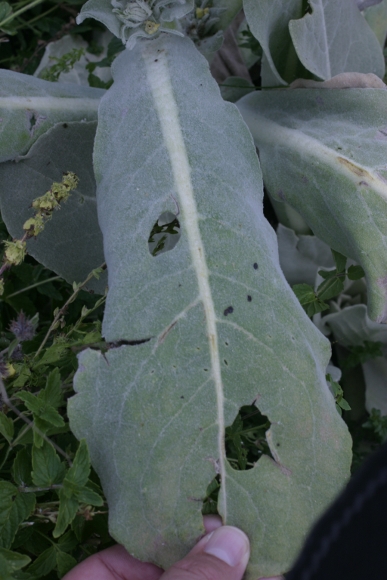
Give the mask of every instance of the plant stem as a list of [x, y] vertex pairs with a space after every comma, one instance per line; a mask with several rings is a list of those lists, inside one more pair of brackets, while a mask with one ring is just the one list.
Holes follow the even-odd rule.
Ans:
[[8, 299], [34, 288], [43, 285], [52, 281], [58, 280], [61, 279], [61, 276], [55, 276], [38, 282], [20, 290], [13, 293], [5, 297]]
[[[53, 321], [48, 330], [41, 344], [38, 349], [33, 358], [35, 359], [40, 353], [44, 347], [52, 331], [56, 328], [57, 324], [62, 316], [65, 312], [69, 304], [73, 302], [82, 288], [94, 277], [94, 270], [88, 276], [85, 281], [78, 285], [76, 287], [72, 295], [68, 299], [64, 305], [56, 314]], [[106, 263], [104, 263], [100, 266], [101, 270], [106, 268]]]
[[44, 0], [34, 0], [31, 3], [21, 8], [15, 12], [11, 14], [1, 22], [0, 23], [0, 27], [2, 27], [6, 24], [11, 21], [18, 16], [31, 8], [37, 5], [42, 3]]

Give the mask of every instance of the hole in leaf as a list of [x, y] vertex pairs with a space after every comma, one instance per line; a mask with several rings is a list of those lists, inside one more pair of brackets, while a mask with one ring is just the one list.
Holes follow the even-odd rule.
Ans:
[[29, 122], [30, 126], [29, 127], [29, 131], [32, 132], [36, 124], [37, 124], [38, 118], [37, 114], [33, 111], [31, 111], [29, 115]]
[[271, 424], [267, 416], [263, 415], [255, 405], [251, 405], [241, 407], [232, 425], [226, 428], [225, 433], [225, 438], [226, 456], [232, 468], [238, 470], [243, 470], [252, 469], [262, 455], [267, 455], [272, 458], [265, 434]]
[[[260, 412], [256, 405], [250, 405], [241, 407], [232, 425], [226, 428], [225, 437], [226, 456], [232, 468], [236, 470], [243, 470], [252, 469], [262, 455], [267, 455], [272, 458], [265, 436], [265, 432], [269, 429], [271, 424], [267, 417]], [[208, 486], [203, 500], [202, 515], [214, 514], [218, 515], [217, 506], [218, 497], [221, 484], [220, 476], [218, 473], [213, 479]]]
[[209, 515], [211, 514], [218, 515], [217, 505], [219, 492], [220, 488], [220, 476], [218, 475], [213, 479], [208, 486], [206, 491], [206, 495], [203, 501], [202, 514], [205, 515]]
[[181, 235], [180, 228], [180, 224], [175, 214], [171, 212], [167, 211], [161, 214], [152, 229], [148, 241], [148, 247], [152, 256], [157, 256], [163, 253], [171, 250], [175, 247], [179, 240]]

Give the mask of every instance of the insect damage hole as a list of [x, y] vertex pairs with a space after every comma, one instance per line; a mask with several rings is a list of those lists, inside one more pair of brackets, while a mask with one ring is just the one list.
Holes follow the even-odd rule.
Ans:
[[241, 407], [232, 425], [226, 428], [225, 433], [225, 439], [226, 457], [231, 467], [236, 470], [247, 470], [253, 468], [262, 455], [267, 455], [273, 458], [268, 445], [265, 434], [269, 429], [271, 424], [267, 416], [262, 414], [255, 404]]
[[151, 230], [148, 240], [148, 247], [152, 256], [157, 256], [173, 249], [181, 238], [180, 225], [176, 215], [171, 212], [167, 211], [161, 214]]

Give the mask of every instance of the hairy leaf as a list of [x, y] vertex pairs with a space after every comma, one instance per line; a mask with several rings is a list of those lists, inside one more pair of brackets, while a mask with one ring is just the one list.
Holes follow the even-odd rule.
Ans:
[[[27, 242], [27, 252], [44, 265], [56, 272], [69, 282], [82, 282], [93, 269], [101, 265], [104, 261], [101, 232], [98, 223], [95, 194], [95, 183], [92, 164], [92, 153], [96, 127], [96, 122], [89, 123], [78, 122], [57, 124], [40, 137], [25, 156], [17, 164], [11, 161], [0, 164], [0, 204], [2, 216], [11, 235], [16, 238], [21, 238], [24, 232], [23, 225], [27, 219], [33, 216], [32, 201], [49, 190], [54, 181], [61, 181], [63, 172], [72, 171], [80, 178], [77, 189], [52, 217], [40, 234]], [[106, 276], [104, 272], [98, 280], [94, 279], [87, 286], [102, 294], [106, 285]]]
[[383, 78], [385, 70], [384, 57], [378, 40], [359, 11], [353, 0], [342, 0], [338, 1], [326, 0], [308, 0], [313, 12], [298, 20], [292, 20], [289, 24], [290, 33], [298, 56], [306, 68], [318, 77], [325, 80], [343, 72], [373, 73]]
[[99, 101], [105, 90], [75, 85], [48, 82], [31, 76], [0, 68], [0, 162], [16, 158], [20, 155], [24, 155], [33, 143], [55, 123], [73, 121], [91, 121], [96, 119]]
[[244, 10], [250, 29], [261, 45], [272, 73], [275, 77], [277, 85], [290, 83], [299, 77], [304, 76], [301, 64], [295, 51], [289, 31], [289, 21], [303, 17], [303, 0], [297, 0], [244, 0]]
[[302, 215], [316, 235], [337, 251], [354, 260], [364, 268], [368, 285], [370, 317], [380, 322], [387, 320], [387, 239], [385, 234], [387, 226], [387, 136], [386, 123], [387, 91], [378, 89], [349, 89], [341, 90], [295, 89], [284, 92], [280, 91], [248, 95], [238, 102], [238, 106], [252, 133], [259, 150], [265, 184], [276, 200], [289, 203]]
[[[76, 395], [69, 402], [70, 425], [77, 437], [87, 439], [92, 463], [99, 474], [109, 505], [110, 533], [135, 556], [167, 567], [187, 552], [203, 532], [201, 509], [208, 485], [219, 472], [221, 483], [218, 509], [225, 523], [239, 526], [247, 532], [253, 545], [248, 579], [286, 571], [303, 541], [304, 533], [348, 477], [350, 441], [324, 377], [329, 355], [328, 343], [307, 318], [280, 271], [275, 234], [262, 215], [262, 178], [252, 139], [235, 106], [223, 101], [206, 62], [188, 39], [164, 36], [150, 43], [138, 43], [132, 51], [123, 51], [113, 65], [114, 83], [101, 102], [94, 154], [99, 214], [109, 272], [109, 288], [103, 328], [106, 339], [115, 346], [105, 354], [89, 350], [82, 352], [75, 382]], [[225, 459], [224, 432], [233, 422], [241, 406], [255, 403], [272, 424], [265, 435], [273, 458], [263, 455], [254, 469], [236, 472]], [[177, 215], [182, 236], [173, 249], [152, 257], [148, 245], [149, 235], [158, 217], [167, 210]]]

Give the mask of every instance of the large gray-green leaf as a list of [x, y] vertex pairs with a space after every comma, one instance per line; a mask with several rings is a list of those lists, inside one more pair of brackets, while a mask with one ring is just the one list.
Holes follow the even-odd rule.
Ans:
[[70, 84], [48, 82], [34, 77], [7, 70], [0, 69], [0, 162], [15, 158], [26, 153], [32, 144], [45, 132], [56, 123], [72, 121], [91, 121], [96, 120], [99, 101], [105, 90]]
[[385, 44], [387, 33], [387, 0], [383, 0], [376, 5], [372, 5], [366, 9], [364, 15], [369, 25], [375, 34], [383, 50]]
[[316, 281], [317, 271], [322, 267], [330, 269], [334, 268], [334, 260], [330, 248], [321, 240], [317, 236], [305, 235], [297, 236], [293, 230], [284, 226], [280, 223], [277, 228], [277, 235], [279, 251], [279, 259], [282, 270], [289, 284], [291, 285], [303, 283], [308, 284], [314, 287]]
[[370, 28], [353, 0], [342, 0], [338, 1], [326, 0], [308, 0], [313, 12], [305, 15], [302, 19], [294, 20], [289, 23], [290, 34], [299, 58], [306, 68], [318, 77], [325, 80], [343, 72], [352, 72], [373, 73], [382, 78], [386, 69], [382, 50], [376, 36]]
[[259, 150], [265, 184], [272, 195], [279, 201], [285, 201], [294, 207], [305, 219], [315, 234], [331, 247], [361, 264], [366, 272], [369, 294], [369, 315], [380, 322], [387, 320], [387, 134], [387, 91], [378, 89], [313, 90], [298, 90], [261, 92], [248, 95], [237, 103], [252, 133]]
[[[86, 437], [93, 464], [100, 476], [109, 504], [111, 534], [134, 555], [166, 567], [188, 552], [203, 531], [201, 509], [207, 486], [217, 473], [222, 481], [218, 508], [225, 522], [239, 526], [248, 533], [253, 547], [247, 579], [278, 573], [289, 568], [312, 522], [330, 501], [349, 475], [350, 439], [324, 379], [330, 351], [328, 342], [307, 318], [280, 271], [275, 234], [262, 215], [262, 178], [252, 139], [235, 106], [224, 101], [203, 57], [197, 52], [190, 40], [164, 36], [151, 43], [138, 43], [132, 51], [124, 51], [112, 65], [115, 82], [101, 102], [94, 157], [99, 215], [109, 273], [109, 289], [103, 329], [108, 342], [148, 340], [145, 344], [125, 345], [108, 351], [105, 356], [93, 350], [83, 352], [75, 382], [76, 395], [68, 402], [71, 427], [77, 437]], [[255, 468], [241, 473], [231, 468], [224, 455], [224, 429], [233, 422], [241, 405], [255, 402], [272, 423], [266, 435], [273, 458], [262, 456]], [[182, 236], [173, 250], [152, 257], [148, 248], [148, 236], [159, 215], [168, 210], [178, 216]]]
[[303, 0], [244, 0], [244, 9], [247, 21], [252, 32], [261, 44], [272, 72], [275, 76], [277, 83], [282, 84], [290, 83], [298, 77], [303, 76], [302, 67], [295, 51], [289, 31], [289, 20], [303, 17]]
[[[98, 223], [95, 192], [96, 188], [92, 163], [92, 153], [97, 122], [83, 123], [74, 122], [55, 125], [37, 140], [26, 155], [17, 162], [10, 161], [0, 164], [0, 200], [1, 214], [11, 235], [16, 238], [21, 238], [23, 234], [23, 224], [33, 213], [31, 206], [33, 199], [42, 195], [49, 189], [54, 181], [61, 181], [63, 172], [72, 171], [79, 177], [79, 187], [53, 216], [39, 235], [27, 242], [28, 253], [71, 283], [83, 281], [92, 270], [104, 262], [102, 236]], [[98, 292], [103, 293], [106, 285], [106, 274], [102, 274], [99, 280], [93, 280], [88, 286]]]

